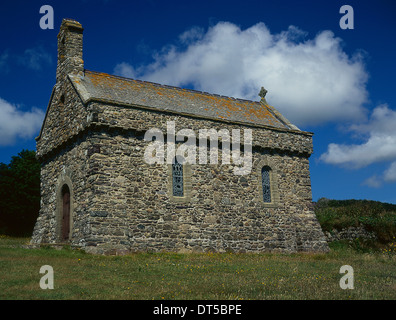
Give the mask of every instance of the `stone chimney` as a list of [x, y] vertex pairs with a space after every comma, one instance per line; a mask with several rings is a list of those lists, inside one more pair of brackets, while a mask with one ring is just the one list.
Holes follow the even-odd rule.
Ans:
[[63, 80], [67, 74], [78, 74], [83, 75], [84, 71], [83, 52], [83, 30], [82, 25], [78, 22], [74, 20], [70, 19], [63, 19], [58, 36], [58, 57], [56, 77], [57, 83]]

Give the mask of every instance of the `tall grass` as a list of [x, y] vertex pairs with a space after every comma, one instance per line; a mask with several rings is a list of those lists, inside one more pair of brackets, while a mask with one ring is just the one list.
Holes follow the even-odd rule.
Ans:
[[[219, 254], [213, 253], [191, 254], [163, 253], [141, 253], [122, 256], [101, 256], [86, 254], [82, 251], [66, 249], [58, 250], [52, 248], [28, 249], [21, 247], [28, 239], [2, 238], [0, 242], [0, 299], [71, 299], [75, 300], [120, 299], [167, 300], [188, 299], [210, 299], [217, 300], [230, 299], [234, 300], [285, 299], [396, 299], [396, 257], [378, 253], [360, 254], [350, 248], [333, 244], [331, 252], [327, 254]], [[342, 290], [338, 284], [342, 275], [338, 271], [342, 265], [352, 265], [355, 273], [355, 290]], [[54, 290], [44, 290], [40, 288], [39, 281], [42, 276], [39, 272], [41, 265], [51, 265], [54, 270]]]

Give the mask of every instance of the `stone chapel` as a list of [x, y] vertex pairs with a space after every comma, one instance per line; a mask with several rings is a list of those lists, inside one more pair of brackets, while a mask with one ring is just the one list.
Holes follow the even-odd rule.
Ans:
[[[85, 70], [83, 58], [83, 28], [79, 22], [69, 19], [63, 19], [58, 36], [58, 58], [55, 82], [37, 143], [37, 156], [41, 164], [41, 208], [32, 236], [31, 244], [66, 244], [99, 254], [121, 254], [144, 251], [199, 252], [265, 252], [269, 251], [292, 252], [327, 252], [329, 246], [313, 211], [309, 165], [309, 158], [313, 151], [312, 133], [301, 131], [265, 101], [266, 89], [260, 91], [261, 101], [250, 101]], [[149, 163], [145, 159], [148, 146], [156, 141], [146, 140], [146, 134], [153, 128], [163, 133], [167, 140], [176, 133], [186, 129], [198, 133], [201, 129], [210, 130], [220, 136], [220, 132], [241, 132], [241, 141], [246, 138], [242, 133], [250, 131], [252, 135], [241, 154], [251, 151], [251, 167], [247, 174], [235, 174], [234, 162], [194, 163], [175, 157], [174, 161]], [[219, 157], [227, 147], [227, 138], [222, 138], [213, 146], [208, 136], [204, 150], [198, 147], [198, 142], [188, 146], [209, 152], [217, 147]], [[169, 132], [169, 124], [173, 125], [174, 132]], [[181, 144], [178, 139], [173, 147]]]

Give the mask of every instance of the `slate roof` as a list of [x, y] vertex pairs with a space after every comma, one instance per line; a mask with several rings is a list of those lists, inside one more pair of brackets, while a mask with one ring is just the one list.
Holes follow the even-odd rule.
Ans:
[[234, 98], [207, 93], [198, 91], [163, 85], [145, 81], [137, 80], [101, 73], [85, 70], [84, 76], [72, 75], [68, 75], [85, 104], [91, 101], [100, 101], [111, 104], [144, 108], [204, 118], [244, 124], [273, 127], [286, 130], [300, 130], [280, 114], [277, 110], [265, 103]]

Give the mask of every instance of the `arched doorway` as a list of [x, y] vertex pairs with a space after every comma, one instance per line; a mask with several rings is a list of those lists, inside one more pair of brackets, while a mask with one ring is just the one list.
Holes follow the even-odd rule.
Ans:
[[68, 241], [69, 240], [70, 230], [70, 191], [69, 187], [65, 184], [62, 188], [62, 194], [61, 192], [62, 198], [62, 213], [61, 234], [61, 238], [62, 242]]

